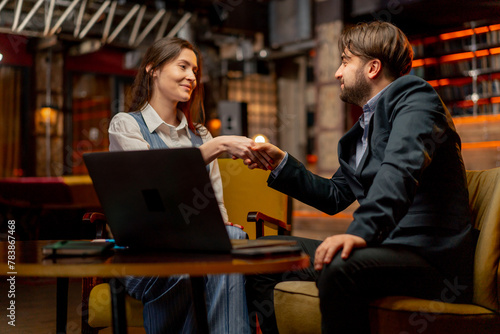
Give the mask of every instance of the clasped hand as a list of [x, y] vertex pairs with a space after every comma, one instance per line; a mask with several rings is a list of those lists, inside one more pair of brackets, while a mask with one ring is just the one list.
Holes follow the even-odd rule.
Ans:
[[[341, 255], [342, 259], [347, 259], [354, 248], [365, 248], [367, 245], [366, 241], [362, 238], [358, 236], [347, 234], [328, 236], [320, 245], [316, 250], [314, 264], [314, 268], [317, 270], [321, 270], [325, 264], [330, 263], [337, 252], [341, 251]], [[251, 169], [258, 168], [272, 170], [277, 167], [284, 157], [285, 157], [286, 153], [270, 143], [255, 143], [251, 146], [252, 158], [248, 157], [243, 159], [245, 164]], [[234, 154], [232, 158], [237, 158]], [[262, 168], [264, 166], [267, 168]]]
[[205, 161], [208, 164], [219, 155], [224, 152], [230, 154], [233, 159], [242, 159], [247, 166], [251, 169], [257, 168], [265, 170], [271, 170], [275, 168], [284, 157], [285, 153], [275, 146], [268, 143], [255, 143], [252, 139], [242, 136], [224, 135], [226, 136], [219, 136], [207, 142], [200, 147]]
[[252, 153], [252, 158], [243, 159], [245, 165], [247, 165], [249, 169], [253, 169], [258, 168], [265, 170], [272, 170], [277, 167], [284, 157], [285, 157], [286, 153], [274, 145], [267, 143], [256, 143], [251, 147]]

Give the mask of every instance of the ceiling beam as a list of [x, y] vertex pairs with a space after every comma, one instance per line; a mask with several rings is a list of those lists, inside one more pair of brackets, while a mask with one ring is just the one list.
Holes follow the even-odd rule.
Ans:
[[117, 5], [117, 1], [113, 1], [111, 4], [110, 8], [106, 21], [104, 28], [102, 37], [101, 42], [103, 43], [107, 40], [115, 14]]
[[0, 13], [2, 10], [5, 6], [9, 0], [3, 0], [0, 4]]
[[67, 19], [68, 15], [72, 12], [75, 7], [80, 1], [81, 0], [73, 0], [73, 2], [69, 5], [56, 23], [52, 28], [49, 33], [49, 36], [54, 35], [55, 33], [66, 19]]
[[[61, 36], [63, 38], [83, 41], [87, 39], [100, 40], [100, 44], [115, 44], [124, 47], [136, 48], [148, 41], [157, 40], [166, 36], [172, 37], [178, 34], [179, 32], [192, 17], [192, 13], [184, 12], [180, 18], [175, 13], [164, 8], [157, 9], [141, 3], [132, 4], [124, 3], [120, 0], [103, 0], [99, 1], [87, 0], [0, 0], [0, 12], [7, 17], [7, 26], [0, 28], [0, 32], [45, 38]], [[97, 30], [102, 30], [102, 35], [95, 36]], [[169, 23], [175, 16], [177, 22]]]
[[155, 41], [156, 41], [162, 38], [164, 35], [165, 34], [168, 23], [171, 17], [171, 12], [167, 12], [165, 16], [164, 16], [161, 24], [156, 36]]
[[52, 21], [53, 11], [54, 13], [55, 0], [50, 0], [49, 8], [47, 12], [47, 8], [46, 6], [45, 19], [45, 26], [43, 35], [46, 36], [50, 33], [49, 32]]
[[17, 5], [15, 9], [13, 24], [11, 29], [14, 31], [16, 31], [17, 26], [19, 22], [22, 9], [23, 0], [18, 0], [17, 3]]
[[87, 3], [87, 0], [83, 0], [80, 6], [80, 7], [75, 23], [75, 29], [73, 35], [75, 37], [77, 37], [79, 35], [80, 31], [82, 25], [83, 17], [84, 16]]
[[165, 9], [160, 9], [162, 10], [158, 11], [151, 21], [148, 24], [141, 33], [135, 40], [133, 44], [134, 47], [137, 47], [144, 39], [150, 32], [163, 16], [165, 15], [166, 11]]
[[178, 32], [187, 22], [190, 19], [192, 15], [192, 14], [188, 12], [183, 15], [183, 16], [172, 29], [167, 35], [167, 37], [171, 37], [175, 36]]
[[132, 8], [122, 20], [111, 34], [107, 40], [104, 42], [108, 43], [111, 43], [117, 36], [126, 25], [140, 8], [140, 5], [136, 4]]
[[135, 40], [137, 37], [138, 32], [140, 27], [143, 20], [144, 14], [147, 8], [146, 5], [142, 5], [144, 6], [141, 6], [140, 10], [136, 18], [131, 34], [129, 38], [129, 45], [132, 46], [135, 42]]
[[33, 16], [35, 13], [40, 7], [44, 2], [46, 0], [38, 0], [35, 5], [34, 5], [30, 11], [26, 16], [21, 24], [17, 27], [16, 31], [19, 32], [21, 32], [22, 31]]
[[106, 0], [106, 1], [102, 3], [100, 7], [92, 17], [84, 28], [79, 35], [79, 38], [82, 39], [85, 37], [88, 32], [93, 26], [109, 5], [111, 2], [110, 0]]

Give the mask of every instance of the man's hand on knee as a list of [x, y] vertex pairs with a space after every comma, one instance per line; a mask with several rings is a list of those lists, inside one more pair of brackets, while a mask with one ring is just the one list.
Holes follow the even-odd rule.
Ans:
[[330, 263], [334, 256], [338, 251], [342, 249], [341, 257], [344, 259], [347, 259], [354, 248], [363, 248], [367, 246], [366, 242], [363, 238], [353, 235], [345, 234], [331, 236], [325, 239], [316, 250], [315, 255], [314, 268], [317, 270], [321, 270], [324, 264]]

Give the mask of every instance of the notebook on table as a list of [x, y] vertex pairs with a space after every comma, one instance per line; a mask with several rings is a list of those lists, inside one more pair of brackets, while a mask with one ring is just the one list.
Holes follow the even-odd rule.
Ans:
[[140, 251], [157, 250], [231, 253], [242, 256], [250, 256], [300, 253], [300, 248], [289, 241], [272, 241], [264, 240], [234, 241], [234, 247], [228, 236], [204, 161], [198, 148], [175, 148], [154, 150], [86, 153], [83, 157], [115, 241], [118, 246]]
[[109, 241], [96, 241], [74, 240], [63, 240], [46, 245], [42, 247], [42, 254], [45, 256], [50, 256], [54, 257], [63, 256], [76, 256], [80, 257], [95, 256], [103, 255], [107, 253], [113, 248], [115, 242]]

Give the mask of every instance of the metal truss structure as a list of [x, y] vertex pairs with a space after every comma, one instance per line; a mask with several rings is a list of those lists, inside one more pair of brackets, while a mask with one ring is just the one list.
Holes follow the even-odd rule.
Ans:
[[122, 0], [117, 1], [105, 0], [0, 0], [0, 33], [6, 33], [46, 39], [55, 39], [79, 42], [83, 53], [85, 48], [97, 49], [104, 45], [111, 45], [134, 50], [142, 45], [148, 45], [155, 40], [167, 36], [175, 36], [190, 19], [192, 15], [190, 12], [176, 13], [150, 4], [133, 3]]

